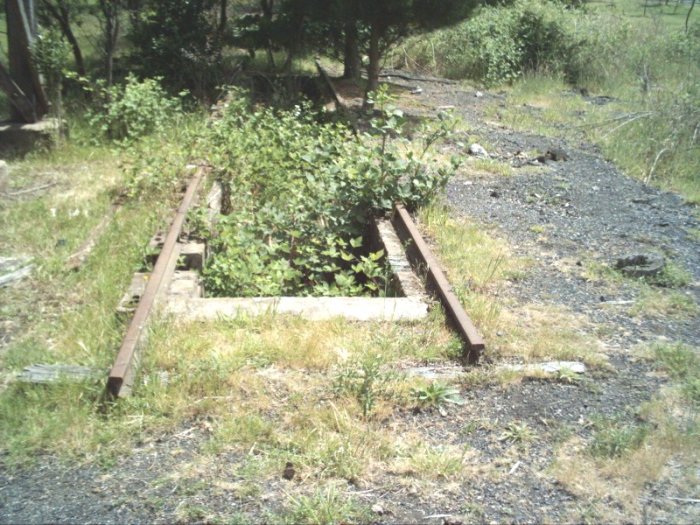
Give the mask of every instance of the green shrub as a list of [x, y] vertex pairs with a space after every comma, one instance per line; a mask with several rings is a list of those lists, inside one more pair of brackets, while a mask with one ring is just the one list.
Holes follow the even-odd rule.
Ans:
[[215, 0], [191, 0], [183, 1], [161, 0], [143, 0], [139, 8], [132, 13], [129, 36], [132, 46], [132, 53], [129, 58], [134, 70], [145, 76], [159, 75], [166, 79], [168, 89], [178, 90], [187, 89], [199, 99], [205, 99], [210, 94], [210, 90], [221, 82], [223, 57], [222, 52], [222, 33], [217, 29], [216, 17], [211, 15], [211, 11], [215, 6]]
[[[380, 253], [369, 253], [362, 248], [368, 218], [391, 209], [396, 201], [414, 207], [428, 200], [446, 183], [449, 169], [428, 169], [421, 160], [421, 153], [403, 155], [393, 136], [400, 134], [402, 114], [390, 109], [372, 122], [372, 131], [357, 137], [344, 124], [318, 124], [307, 107], [297, 107], [294, 111], [250, 110], [244, 97], [235, 94], [221, 119], [214, 123], [205, 141], [208, 150], [205, 155], [217, 168], [217, 174], [231, 198], [225, 205], [232, 211], [218, 222], [216, 235], [210, 243], [214, 253], [204, 272], [206, 289], [217, 295], [253, 296], [300, 295], [354, 295], [384, 292], [384, 268]], [[450, 123], [446, 118], [435, 129], [426, 131], [424, 150], [448, 131]]]
[[652, 348], [655, 355], [658, 360], [673, 378], [682, 379], [693, 375], [697, 375], [700, 371], [700, 358], [692, 348], [682, 343], [657, 343]]
[[411, 393], [420, 406], [427, 407], [440, 407], [448, 403], [457, 405], [461, 405], [465, 404], [465, 400], [460, 395], [459, 389], [439, 381], [435, 381], [426, 386], [414, 388]]
[[173, 118], [181, 113], [181, 102], [178, 98], [169, 97], [160, 85], [160, 78], [139, 80], [131, 74], [126, 79], [125, 85], [116, 85], [102, 89], [99, 94], [106, 100], [100, 110], [92, 112], [90, 122], [110, 139], [131, 141], [148, 134], [165, 129], [168, 123], [172, 122]]
[[485, 6], [472, 18], [454, 27], [433, 33], [427, 37], [417, 37], [408, 41], [405, 50], [412, 62], [421, 67], [430, 67], [436, 73], [452, 78], [468, 78], [493, 85], [511, 81], [530, 71], [566, 72], [568, 60], [577, 44], [564, 24], [564, 8], [557, 2], [537, 2], [530, 0], [519, 0], [508, 6]]

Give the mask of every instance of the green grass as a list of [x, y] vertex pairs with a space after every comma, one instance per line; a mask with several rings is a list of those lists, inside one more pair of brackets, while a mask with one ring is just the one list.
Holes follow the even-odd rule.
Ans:
[[[153, 137], [128, 149], [114, 148], [109, 145], [88, 145], [80, 139], [90, 132], [77, 126], [75, 136], [54, 150], [34, 152], [23, 159], [11, 160], [11, 192], [51, 183], [55, 184], [41, 191], [25, 193], [14, 199], [4, 198], [0, 204], [0, 249], [4, 255], [27, 255], [36, 266], [31, 276], [18, 285], [0, 289], [0, 321], [11, 329], [13, 338], [0, 357], [3, 378], [10, 378], [29, 364], [71, 364], [95, 367], [104, 376], [112, 363], [125, 329], [125, 320], [117, 315], [115, 310], [135, 271], [141, 267], [145, 248], [151, 235], [162, 225], [162, 218], [172, 203], [168, 188], [160, 188], [128, 200], [114, 214], [86, 260], [77, 271], [68, 271], [66, 263], [105, 216], [110, 216], [111, 201], [134, 182], [133, 170], [121, 170], [123, 166], [142, 167], [143, 148], [152, 149], [151, 140], [158, 142], [161, 152], [175, 160], [188, 153], [180, 147], [181, 130], [175, 130], [167, 137]], [[140, 412], [134, 417], [133, 407], [119, 407], [108, 417], [101, 416], [104, 382], [62, 383], [54, 385], [29, 385], [11, 381], [0, 392], [0, 447], [5, 453], [4, 464], [15, 465], [30, 462], [42, 451], [86, 461], [109, 462], [130, 444], [119, 427], [138, 428], [154, 412]], [[166, 171], [162, 177], [175, 177]]]
[[310, 525], [333, 525], [343, 523], [361, 523], [370, 521], [368, 510], [358, 502], [342, 494], [336, 486], [330, 484], [325, 487], [320, 488], [309, 495], [289, 496], [288, 501], [289, 511], [279, 517], [283, 523]]
[[698, 349], [681, 343], [666, 343], [660, 342], [651, 346], [651, 351], [662, 368], [667, 371], [672, 379], [680, 386], [680, 390], [683, 396], [691, 403], [700, 404], [700, 353]]
[[592, 456], [602, 458], [615, 458], [628, 454], [641, 446], [648, 432], [647, 428], [643, 425], [622, 422], [617, 418], [599, 418], [594, 421], [595, 430], [592, 441], [589, 446], [589, 451]]

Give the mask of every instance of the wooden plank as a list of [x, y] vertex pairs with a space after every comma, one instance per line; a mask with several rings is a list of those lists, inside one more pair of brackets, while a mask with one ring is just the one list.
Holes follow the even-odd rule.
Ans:
[[484, 342], [454, 293], [438, 261], [423, 239], [421, 235], [407, 210], [402, 205], [397, 205], [393, 219], [394, 224], [399, 235], [409, 242], [408, 251], [409, 258], [413, 259], [413, 263], [422, 267], [426, 273], [428, 287], [440, 300], [445, 308], [446, 314], [451, 323], [465, 343], [467, 348], [466, 358], [469, 363], [477, 363], [481, 354], [485, 349]]
[[61, 381], [70, 381], [74, 382], [98, 379], [104, 372], [98, 369], [89, 367], [75, 365], [45, 364], [35, 364], [24, 368], [22, 372], [17, 376], [17, 380], [21, 382], [32, 383], [51, 383]]
[[348, 105], [345, 101], [336, 90], [334, 85], [332, 81], [327, 73], [318, 60], [315, 60], [315, 64], [319, 73], [327, 85], [338, 108], [345, 110], [348, 110]]
[[5, 4], [7, 24], [9, 64], [10, 75], [32, 105], [32, 116], [28, 120], [22, 112], [17, 112], [13, 117], [28, 123], [35, 122], [48, 112], [48, 104], [39, 75], [33, 63], [30, 50], [36, 29], [36, 19], [33, 6], [33, 0], [6, 0]]

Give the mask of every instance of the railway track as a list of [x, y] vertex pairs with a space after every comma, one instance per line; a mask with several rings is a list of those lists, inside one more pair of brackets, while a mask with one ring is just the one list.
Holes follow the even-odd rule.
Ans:
[[[119, 309], [132, 315], [106, 384], [106, 391], [109, 397], [118, 398], [130, 395], [146, 343], [149, 323], [153, 315], [160, 311], [167, 311], [178, 318], [213, 319], [237, 315], [240, 311], [255, 315], [267, 311], [300, 315], [311, 320], [339, 316], [354, 320], [382, 319], [396, 321], [421, 319], [426, 316], [429, 306], [424, 300], [427, 294], [442, 302], [449, 324], [463, 341], [463, 358], [466, 363], [476, 364], [485, 348], [484, 342], [454, 293], [437, 258], [433, 254], [407, 210], [401, 205], [396, 206], [390, 221], [376, 221], [372, 227], [381, 238], [381, 244], [404, 296], [388, 298], [339, 297], [321, 298], [299, 297], [265, 298], [203, 298], [198, 274], [189, 267], [177, 273], [179, 259], [187, 254], [187, 245], [181, 237], [187, 214], [197, 197], [199, 189], [209, 170], [203, 166], [198, 166], [193, 174], [164, 239], [155, 236], [151, 244], [161, 246], [151, 274], [136, 274], [132, 286], [140, 289], [127, 292], [123, 301], [131, 305]], [[202, 246], [198, 264], [192, 265], [200, 270], [204, 264], [205, 250]], [[219, 214], [221, 202], [219, 198], [218, 208], [210, 211]], [[209, 204], [217, 200], [210, 195], [207, 200]], [[382, 234], [388, 224], [392, 232]]]

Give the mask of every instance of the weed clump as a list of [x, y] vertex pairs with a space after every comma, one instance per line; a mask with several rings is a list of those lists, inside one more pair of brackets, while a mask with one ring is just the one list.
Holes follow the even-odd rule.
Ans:
[[646, 426], [632, 423], [628, 424], [623, 423], [616, 418], [601, 418], [594, 422], [595, 433], [588, 449], [592, 456], [600, 458], [614, 458], [623, 456], [639, 448], [642, 444], [647, 435], [648, 431]]

